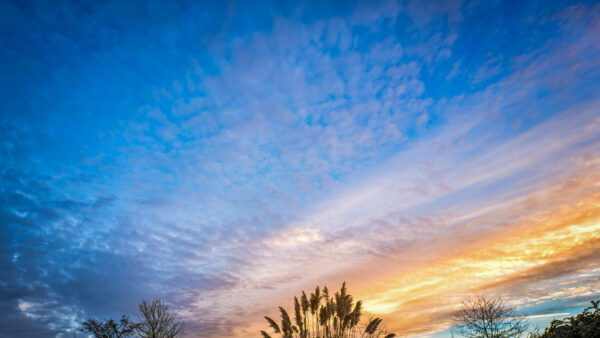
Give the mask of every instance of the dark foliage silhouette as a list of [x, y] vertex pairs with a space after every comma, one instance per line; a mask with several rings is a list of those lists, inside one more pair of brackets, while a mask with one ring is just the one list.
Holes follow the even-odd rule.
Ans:
[[83, 328], [80, 329], [81, 332], [93, 334], [95, 337], [102, 338], [117, 338], [133, 336], [140, 325], [139, 323], [135, 323], [129, 320], [128, 316], [122, 316], [118, 322], [112, 319], [106, 320], [99, 320], [92, 318], [89, 319], [83, 323]]
[[143, 301], [138, 306], [140, 322], [136, 322], [130, 321], [128, 316], [124, 316], [117, 322], [111, 319], [102, 321], [92, 318], [83, 323], [83, 327], [79, 331], [91, 334], [98, 338], [119, 338], [132, 336], [146, 338], [170, 338], [183, 337], [184, 333], [184, 323], [175, 312], [169, 311], [168, 307], [162, 300], [158, 299], [150, 303]]
[[[387, 333], [380, 318], [371, 318], [364, 327], [360, 325], [360, 320], [362, 308], [362, 301], [354, 302], [353, 297], [347, 293], [345, 281], [340, 290], [333, 295], [329, 295], [329, 291], [325, 285], [322, 294], [318, 285], [314, 292], [308, 295], [303, 291], [300, 298], [294, 296], [294, 316], [293, 323], [285, 308], [279, 307], [281, 319], [279, 324], [270, 317], [264, 316], [273, 332], [279, 336], [285, 338], [353, 338], [357, 337], [368, 338], [391, 338], [396, 335]], [[261, 331], [262, 337], [267, 338], [272, 337], [265, 331]]]
[[595, 301], [591, 301], [591, 305], [584, 309], [581, 313], [574, 316], [565, 318], [561, 320], [553, 320], [543, 333], [538, 335], [533, 335], [533, 337], [542, 338], [561, 338], [565, 337], [574, 338], [595, 338], [600, 337], [600, 300]]

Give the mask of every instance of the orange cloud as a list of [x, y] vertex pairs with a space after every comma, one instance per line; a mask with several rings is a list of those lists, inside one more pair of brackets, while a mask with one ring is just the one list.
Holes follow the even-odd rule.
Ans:
[[[515, 285], [534, 283], [539, 287], [560, 277], [590, 271], [597, 273], [600, 265], [600, 174], [588, 173], [558, 184], [541, 198], [533, 198], [521, 204], [495, 212], [494, 217], [509, 220], [512, 214], [518, 220], [505, 222], [494, 227], [486, 227], [487, 217], [466, 224], [427, 242], [420, 243], [411, 250], [404, 250], [400, 255], [417, 258], [395, 267], [398, 262], [387, 264], [380, 269], [367, 272], [374, 278], [358, 277], [359, 283], [355, 293], [365, 301], [365, 307], [368, 311], [384, 316], [391, 328], [404, 334], [419, 334], [442, 329], [448, 326], [451, 314], [463, 295], [491, 291], [509, 296], [526, 296], [516, 290]], [[544, 301], [581, 295], [587, 293], [592, 296], [598, 282], [574, 286], [554, 285], [552, 292], [512, 299], [513, 303]], [[552, 199], [572, 200], [548, 210], [538, 211], [541, 206], [551, 204]], [[453, 240], [453, 247], [447, 247], [448, 237]], [[530, 212], [525, 218], [520, 214]]]
[[[390, 162], [389, 167], [365, 176], [370, 178], [347, 189], [337, 198], [326, 201], [303, 218], [251, 245], [251, 258], [231, 274], [241, 281], [224, 293], [220, 290], [203, 293], [196, 303], [197, 308], [211, 308], [208, 320], [214, 322], [223, 318], [229, 320], [227, 335], [238, 337], [252, 336], [266, 327], [263, 315], [278, 316], [277, 306], [282, 305], [290, 310], [294, 294], [325, 284], [334, 289], [346, 280], [353, 295], [363, 300], [366, 309], [383, 318], [395, 332], [407, 335], [425, 335], [448, 328], [453, 311], [463, 296], [485, 292], [505, 295], [512, 305], [526, 306], [543, 304], [546, 311], [531, 314], [565, 313], [561, 301], [593, 298], [600, 285], [595, 281], [600, 274], [600, 152], [596, 129], [600, 122], [596, 113], [600, 100], [586, 106], [573, 108], [583, 113], [553, 119], [508, 142], [488, 150], [474, 163], [462, 163], [460, 154], [444, 151], [436, 159], [419, 162], [419, 166], [402, 166], [423, 153], [435, 147], [427, 141]], [[441, 169], [426, 172], [432, 167]]]

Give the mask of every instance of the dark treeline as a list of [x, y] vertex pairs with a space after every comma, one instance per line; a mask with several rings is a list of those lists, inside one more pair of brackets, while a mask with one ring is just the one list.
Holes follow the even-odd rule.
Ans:
[[454, 324], [451, 332], [459, 336], [474, 338], [507, 338], [527, 336], [529, 338], [600, 338], [600, 318], [599, 301], [592, 301], [590, 306], [586, 308], [579, 314], [559, 320], [553, 320], [550, 325], [542, 331], [538, 329], [528, 331], [528, 323], [525, 315], [518, 315], [512, 307], [506, 305], [502, 297], [479, 296], [465, 299], [460, 310], [455, 313]]
[[91, 334], [95, 337], [102, 338], [113, 338], [130, 337], [132, 336], [146, 338], [176, 338], [184, 336], [184, 323], [175, 312], [169, 311], [168, 307], [162, 300], [158, 299], [150, 303], [143, 301], [138, 306], [138, 311], [139, 321], [131, 321], [128, 316], [122, 316], [120, 320], [116, 321], [112, 319], [102, 320], [91, 318], [84, 322], [80, 331]]
[[596, 338], [600, 337], [600, 300], [595, 301], [591, 301], [591, 305], [587, 307], [580, 313], [574, 316], [568, 317], [561, 320], [553, 320], [547, 328], [542, 333], [534, 332], [529, 337], [536, 338], [560, 338], [564, 337], [583, 338]]
[[[321, 289], [317, 286], [313, 292], [308, 294], [302, 291], [300, 295], [294, 297], [294, 308], [293, 317], [282, 307], [278, 308], [280, 316], [279, 322], [265, 315], [271, 333], [261, 330], [260, 335], [264, 338], [391, 338], [397, 335], [388, 331], [380, 318], [371, 317], [362, 321], [362, 301], [356, 301], [348, 292], [344, 281], [339, 291], [332, 294], [326, 286]], [[548, 328], [528, 331], [527, 316], [517, 314], [515, 308], [508, 306], [502, 296], [482, 296], [464, 298], [461, 308], [455, 312], [453, 325], [451, 331], [452, 335], [473, 338], [512, 338], [517, 337], [540, 338], [600, 338], [600, 301], [594, 301], [579, 314], [559, 320], [553, 320]], [[147, 338], [169, 338], [184, 337], [184, 322], [159, 299], [151, 303], [143, 301], [138, 307], [138, 321], [133, 321], [123, 315], [119, 321], [90, 319], [83, 323], [81, 331], [100, 338], [140, 337]]]
[[[303, 290], [300, 296], [294, 297], [294, 315], [293, 320], [283, 307], [279, 307], [280, 317], [279, 323], [271, 318], [265, 316], [272, 333], [261, 331], [263, 338], [282, 337], [280, 338], [390, 338], [396, 335], [387, 331], [380, 318], [371, 318], [361, 323], [362, 300], [355, 301], [347, 291], [345, 282], [340, 290], [331, 296], [326, 286], [321, 290], [318, 286], [313, 293], [307, 295]], [[453, 325], [451, 331], [452, 335], [473, 338], [514, 338], [518, 337], [539, 338], [600, 338], [600, 301], [592, 301], [590, 306], [584, 309], [580, 314], [560, 320], [553, 320], [548, 328], [543, 331], [536, 329], [528, 331], [529, 325], [526, 315], [519, 315], [513, 307], [507, 305], [502, 296], [480, 296], [463, 299], [461, 308], [455, 312]]]

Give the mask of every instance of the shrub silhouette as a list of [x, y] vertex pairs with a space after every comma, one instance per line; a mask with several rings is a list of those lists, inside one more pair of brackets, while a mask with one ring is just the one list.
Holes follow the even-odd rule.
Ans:
[[[352, 338], [356, 337], [375, 338], [383, 337], [388, 338], [396, 337], [393, 333], [387, 333], [380, 318], [371, 318], [365, 327], [359, 326], [362, 308], [362, 301], [354, 302], [353, 297], [347, 293], [345, 281], [339, 292], [330, 295], [326, 285], [321, 293], [319, 286], [309, 296], [303, 290], [300, 299], [294, 296], [294, 323], [283, 307], [279, 307], [281, 318], [280, 324], [271, 318], [266, 316], [265, 317], [271, 329], [282, 338]], [[261, 331], [263, 338], [272, 338], [266, 331]]]
[[565, 318], [561, 320], [555, 320], [551, 321], [550, 326], [546, 328], [542, 334], [538, 335], [534, 335], [534, 337], [545, 338], [560, 338], [564, 337], [575, 338], [593, 338], [600, 337], [600, 300], [595, 301], [591, 301], [591, 305], [584, 309], [581, 313], [574, 316]]
[[184, 336], [184, 322], [180, 320], [176, 313], [169, 310], [167, 305], [162, 300], [158, 299], [150, 303], [143, 301], [138, 305], [140, 322], [136, 322], [130, 321], [128, 316], [122, 316], [119, 322], [112, 320], [99, 320], [91, 318], [81, 324], [84, 326], [79, 331], [91, 334], [98, 338], [119, 338], [133, 336], [144, 338], [175, 338]]
[[80, 329], [81, 332], [93, 334], [94, 337], [103, 338], [117, 338], [126, 337], [134, 335], [136, 330], [140, 325], [139, 323], [135, 323], [129, 320], [129, 317], [123, 315], [118, 322], [112, 319], [106, 320], [99, 320], [91, 318], [84, 322], [83, 323], [83, 328]]

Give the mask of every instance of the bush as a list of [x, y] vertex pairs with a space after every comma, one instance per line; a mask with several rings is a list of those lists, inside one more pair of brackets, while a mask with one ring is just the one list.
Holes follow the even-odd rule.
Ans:
[[565, 318], [561, 320], [553, 320], [543, 333], [536, 336], [540, 338], [561, 338], [565, 337], [574, 338], [595, 338], [600, 337], [600, 300], [596, 301], [591, 301], [591, 305], [584, 309], [581, 313], [574, 316]]
[[[355, 337], [376, 338], [382, 337], [391, 338], [396, 335], [387, 333], [380, 318], [373, 318], [368, 321], [367, 325], [363, 327], [359, 326], [363, 301], [354, 302], [353, 297], [347, 293], [345, 281], [340, 290], [331, 296], [325, 285], [322, 295], [318, 286], [308, 297], [303, 290], [300, 299], [294, 296], [294, 324], [284, 308], [280, 307], [281, 321], [279, 325], [272, 319], [266, 316], [265, 318], [274, 332], [284, 338], [307, 338], [312, 337], [345, 338]], [[272, 338], [267, 332], [261, 331], [263, 338]]]

